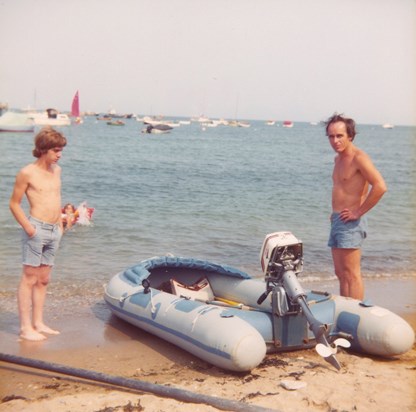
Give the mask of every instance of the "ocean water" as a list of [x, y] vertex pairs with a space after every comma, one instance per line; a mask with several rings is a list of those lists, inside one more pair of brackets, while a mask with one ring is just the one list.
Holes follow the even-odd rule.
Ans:
[[[290, 129], [252, 120], [250, 129], [220, 126], [203, 130], [198, 123], [183, 125], [167, 134], [151, 135], [139, 133], [144, 126], [134, 119], [127, 119], [125, 126], [115, 127], [89, 116], [83, 124], [60, 128], [69, 140], [60, 163], [63, 169], [62, 201], [77, 204], [85, 201], [95, 209], [92, 226], [78, 226], [64, 235], [53, 272], [51, 286], [66, 296], [100, 295], [104, 284], [116, 273], [144, 259], [158, 255], [171, 254], [205, 259], [234, 266], [256, 276], [261, 276], [259, 253], [265, 234], [277, 231], [290, 231], [304, 243], [304, 270], [300, 278], [308, 281], [334, 279], [330, 250], [327, 245], [331, 199], [331, 177], [334, 155], [322, 127], [305, 123], [297, 123]], [[407, 278], [416, 276], [415, 177], [416, 127], [397, 127], [385, 130], [379, 125], [358, 125], [357, 145], [369, 154], [387, 182], [388, 191], [379, 204], [368, 213], [369, 235], [363, 249], [362, 271], [365, 278]], [[16, 174], [21, 167], [34, 160], [32, 153], [34, 134], [17, 134], [1, 133], [0, 138], [1, 161], [0, 166], [0, 286], [3, 297], [15, 293], [21, 270], [20, 229], [9, 211], [8, 203]]]

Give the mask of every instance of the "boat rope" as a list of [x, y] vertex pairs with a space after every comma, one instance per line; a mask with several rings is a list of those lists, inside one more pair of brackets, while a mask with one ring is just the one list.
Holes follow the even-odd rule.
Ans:
[[105, 292], [108, 297], [114, 300], [119, 301], [119, 303], [124, 303], [124, 301], [130, 297], [140, 293], [143, 292], [143, 287], [139, 287], [141, 288], [138, 290], [136, 290], [127, 295], [118, 297], [111, 295], [105, 287]]
[[153, 301], [153, 292], [151, 288], [149, 289], [150, 295], [151, 312], [153, 314], [155, 314], [157, 309]]
[[135, 295], [143, 292], [143, 288], [141, 286], [140, 290], [137, 290], [125, 296], [120, 297], [119, 299], [120, 303], [124, 303], [125, 300]]
[[[110, 298], [116, 300], [121, 304], [122, 304], [129, 298], [133, 296], [138, 294], [143, 293], [144, 289], [141, 285], [140, 289], [132, 291], [132, 292], [124, 296], [117, 297], [110, 295], [106, 289], [105, 291], [106, 295]], [[153, 293], [151, 287], [149, 290], [150, 294], [151, 312], [153, 314], [157, 311], [156, 307], [153, 301]]]
[[171, 307], [175, 305], [179, 302], [187, 299], [184, 299], [186, 298], [180, 297], [179, 298], [172, 300], [165, 310], [165, 313], [167, 313]]

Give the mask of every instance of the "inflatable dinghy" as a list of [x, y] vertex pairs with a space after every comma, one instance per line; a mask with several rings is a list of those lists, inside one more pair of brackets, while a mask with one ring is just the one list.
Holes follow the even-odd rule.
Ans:
[[316, 347], [317, 352], [335, 368], [341, 369], [335, 356], [338, 345], [359, 352], [386, 357], [396, 356], [410, 350], [414, 341], [414, 331], [405, 320], [386, 309], [353, 299], [318, 291], [304, 291], [297, 278], [303, 267], [303, 254], [302, 243], [289, 232], [275, 232], [266, 237], [260, 255], [264, 278], [254, 278], [239, 269], [206, 261], [190, 258], [166, 256], [147, 259], [115, 275], [106, 286], [104, 298], [111, 310], [117, 317], [172, 343], [213, 365], [232, 371], [248, 371], [259, 365], [267, 353], [288, 351]]

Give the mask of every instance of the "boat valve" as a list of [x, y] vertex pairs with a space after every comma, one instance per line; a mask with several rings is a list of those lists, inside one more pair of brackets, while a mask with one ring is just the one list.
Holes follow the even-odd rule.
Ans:
[[150, 293], [150, 283], [148, 279], [145, 279], [142, 281], [142, 285], [144, 289], [144, 293], [146, 294]]

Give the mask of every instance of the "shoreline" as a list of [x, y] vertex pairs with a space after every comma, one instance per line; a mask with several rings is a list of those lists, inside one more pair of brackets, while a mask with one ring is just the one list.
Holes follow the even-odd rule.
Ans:
[[[392, 359], [379, 358], [341, 351], [337, 355], [343, 369], [338, 372], [317, 355], [313, 349], [267, 355], [264, 361], [250, 373], [234, 373], [214, 367], [178, 348], [113, 316], [101, 298], [59, 311], [52, 297], [48, 297], [45, 314], [49, 324], [60, 329], [61, 334], [40, 342], [18, 341], [18, 314], [7, 311], [0, 314], [2, 328], [0, 332], [0, 352], [138, 380], [232, 400], [270, 409], [288, 412], [304, 409], [310, 411], [335, 410], [358, 411], [389, 410], [414, 411], [416, 406], [415, 386], [416, 345], [407, 353]], [[189, 403], [148, 393], [127, 391], [114, 387], [21, 366], [0, 361], [0, 399], [7, 397], [24, 397], [0, 403], [0, 411], [64, 410], [94, 412], [110, 407], [139, 404], [145, 410], [206, 412], [219, 410], [211, 405]], [[416, 331], [416, 305], [413, 300], [416, 279], [366, 282], [367, 294], [374, 303], [387, 308], [402, 316]], [[305, 386], [297, 390], [286, 390], [281, 383], [288, 380]]]

